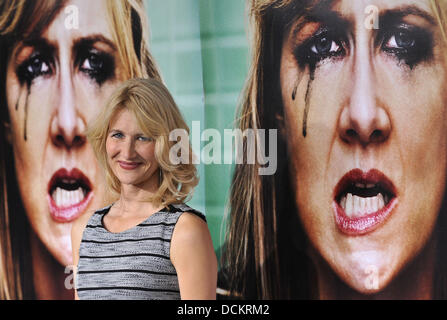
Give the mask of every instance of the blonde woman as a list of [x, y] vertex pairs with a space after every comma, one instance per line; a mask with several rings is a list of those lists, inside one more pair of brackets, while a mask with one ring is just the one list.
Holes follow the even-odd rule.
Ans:
[[447, 6], [445, 1], [427, 0], [360, 1], [356, 0], [251, 0], [249, 4], [254, 30], [253, 59], [241, 108], [239, 126], [243, 130], [250, 128], [279, 128], [278, 151], [278, 170], [274, 176], [259, 176], [257, 165], [244, 164], [237, 166], [233, 181], [228, 245], [224, 265], [227, 269], [222, 285], [231, 295], [245, 298], [282, 299], [301, 298], [332, 299], [366, 298], [399, 299], [432, 299], [447, 298], [446, 232], [447, 224], [445, 206], [447, 163], [447, 85], [446, 26]]
[[4, 270], [1, 281], [4, 285], [3, 297], [13, 299], [72, 299], [74, 293], [70, 279], [70, 267], [73, 263], [70, 235], [72, 223], [90, 209], [99, 207], [103, 204], [104, 180], [85, 136], [86, 123], [95, 117], [116, 87], [125, 80], [134, 77], [161, 78], [148, 49], [148, 26], [144, 8], [141, 0], [94, 1], [82, 0], [50, 0], [46, 1], [14, 0], [0, 2], [0, 106], [3, 131], [1, 138], [3, 171], [1, 176], [5, 199], [2, 203], [1, 219], [2, 259]]
[[[170, 140], [170, 131], [177, 129], [189, 131], [175, 103], [165, 86], [156, 80], [133, 79], [126, 82], [116, 91], [89, 130], [87, 135], [99, 162], [104, 169], [111, 198], [115, 197], [113, 203], [89, 216], [84, 216], [74, 224], [72, 235], [74, 258], [76, 268], [77, 298], [85, 299], [216, 299], [217, 261], [204, 215], [184, 204], [191, 194], [198, 181], [196, 169], [190, 160], [174, 165], [170, 159], [170, 151], [177, 142]], [[191, 154], [191, 147], [188, 141], [183, 150]]]

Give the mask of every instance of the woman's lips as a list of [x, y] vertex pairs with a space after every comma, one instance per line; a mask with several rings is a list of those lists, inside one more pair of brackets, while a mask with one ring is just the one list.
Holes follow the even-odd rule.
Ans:
[[120, 167], [126, 170], [132, 170], [136, 168], [141, 164], [137, 162], [132, 162], [118, 161]]
[[398, 203], [398, 199], [396, 195], [396, 190], [392, 182], [382, 173], [378, 170], [372, 169], [365, 173], [359, 169], [354, 169], [344, 175], [335, 188], [333, 205], [335, 216], [335, 222], [340, 231], [349, 235], [361, 235], [371, 232], [381, 225], [390, 215]]
[[58, 222], [70, 222], [76, 219], [83, 213], [93, 197], [92, 187], [89, 180], [79, 169], [75, 168], [69, 171], [65, 168], [61, 168], [53, 174], [48, 185], [48, 194], [47, 198], [49, 203], [50, 214], [53, 219]]

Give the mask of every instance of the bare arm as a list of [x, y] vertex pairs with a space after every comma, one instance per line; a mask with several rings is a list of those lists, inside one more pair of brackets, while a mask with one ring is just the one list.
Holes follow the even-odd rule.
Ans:
[[183, 213], [179, 219], [173, 233], [170, 252], [171, 256], [171, 260], [177, 272], [180, 290], [181, 300], [211, 300], [216, 299], [217, 273], [217, 261], [209, 231], [207, 225], [203, 220], [191, 213]]

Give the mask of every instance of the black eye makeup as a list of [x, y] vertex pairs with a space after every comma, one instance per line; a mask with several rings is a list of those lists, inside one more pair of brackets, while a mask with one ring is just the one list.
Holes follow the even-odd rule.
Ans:
[[297, 45], [294, 50], [294, 55], [299, 65], [303, 70], [306, 66], [310, 66], [311, 70], [315, 68], [317, 64], [327, 59], [331, 59], [344, 56], [348, 49], [348, 42], [346, 37], [337, 29], [332, 29], [324, 26], [320, 28], [308, 39], [301, 44]]
[[76, 62], [75, 62], [81, 72], [82, 72], [93, 80], [100, 85], [106, 81], [114, 78], [115, 74], [115, 64], [114, 57], [110, 54], [94, 48], [87, 46], [80, 46], [78, 52], [77, 50]]
[[[378, 30], [374, 30], [374, 44], [377, 49], [391, 57], [395, 58], [397, 64], [406, 66], [412, 69], [416, 66], [425, 61], [429, 61], [432, 57], [434, 52], [434, 38], [433, 33], [430, 28], [426, 28], [402, 22], [404, 18], [390, 15], [383, 18], [384, 21]], [[341, 58], [349, 54], [350, 48], [350, 43], [349, 38], [351, 31], [349, 24], [344, 21], [340, 21], [327, 25], [323, 25], [312, 35], [307, 39], [296, 44], [292, 51], [300, 68], [305, 69], [308, 65], [311, 71], [318, 67], [323, 61]]]
[[[114, 79], [115, 75], [115, 60], [114, 55], [106, 50], [97, 49], [94, 45], [96, 39], [82, 39], [76, 42], [72, 50], [74, 58], [74, 69], [83, 73], [97, 84], [101, 85], [108, 80]], [[32, 53], [24, 61], [20, 61], [16, 70], [16, 75], [21, 85], [27, 84], [29, 87], [35, 79], [40, 77], [51, 76], [56, 72], [56, 49], [44, 39], [24, 40], [24, 47], [32, 48]]]
[[35, 50], [24, 62], [20, 63], [16, 70], [16, 74], [19, 81], [22, 85], [27, 84], [29, 87], [36, 78], [53, 74], [54, 70], [54, 62], [51, 56], [44, 52], [39, 50]]
[[386, 29], [383, 32], [379, 32], [378, 43], [382, 51], [393, 57], [400, 63], [404, 63], [412, 69], [421, 62], [428, 61], [433, 55], [434, 46], [433, 43], [433, 36], [431, 32], [422, 28], [406, 24], [401, 24]]

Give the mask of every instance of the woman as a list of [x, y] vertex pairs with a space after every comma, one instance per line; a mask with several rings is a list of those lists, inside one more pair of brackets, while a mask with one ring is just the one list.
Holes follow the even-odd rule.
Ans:
[[288, 154], [278, 159], [278, 172], [270, 177], [257, 175], [257, 165], [240, 165], [236, 167], [231, 194], [231, 215], [225, 263], [228, 271], [222, 278], [231, 294], [245, 298], [398, 298], [415, 299], [446, 298], [446, 220], [444, 206], [447, 163], [447, 123], [445, 118], [447, 101], [446, 36], [447, 6], [444, 1], [426, 0], [367, 1], [345, 0], [260, 1], [254, 0], [249, 3], [254, 25], [253, 59], [240, 112], [239, 128], [279, 128], [278, 154]]
[[78, 0], [66, 1], [42, 1], [16, 0], [0, 2], [0, 15], [1, 55], [0, 60], [1, 108], [5, 137], [3, 155], [5, 170], [2, 179], [7, 192], [7, 199], [2, 210], [5, 233], [1, 232], [7, 282], [8, 298], [72, 299], [73, 293], [67, 280], [72, 262], [72, 253], [70, 237], [72, 223], [91, 208], [101, 207], [104, 192], [102, 175], [84, 133], [87, 122], [96, 116], [105, 100], [122, 81], [136, 76], [140, 77], [161, 78], [148, 50], [148, 31], [144, 8], [141, 0], [99, 1]]
[[[133, 79], [124, 83], [113, 95], [87, 134], [99, 162], [104, 169], [111, 197], [116, 194], [113, 203], [89, 216], [84, 216], [75, 223], [72, 232], [74, 261], [77, 266], [77, 296], [82, 299], [216, 299], [217, 261], [204, 215], [184, 204], [198, 182], [197, 173], [191, 158], [176, 165], [171, 162], [171, 150], [177, 142], [171, 141], [170, 132], [175, 129], [189, 131], [174, 101], [165, 86], [156, 80]], [[191, 146], [183, 141], [185, 151], [192, 155]]]

